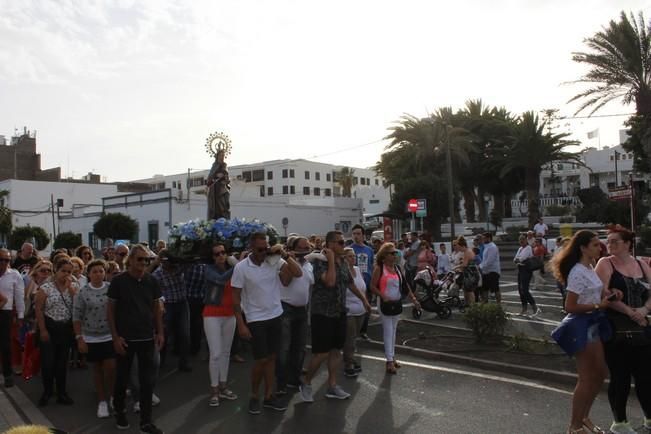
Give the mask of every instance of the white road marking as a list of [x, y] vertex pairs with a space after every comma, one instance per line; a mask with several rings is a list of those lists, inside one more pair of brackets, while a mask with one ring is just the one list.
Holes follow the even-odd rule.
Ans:
[[[442, 372], [473, 377], [527, 387], [554, 392], [566, 395], [572, 395], [572, 392], [529, 381], [515, 379], [493, 375], [450, 368], [423, 363], [413, 362], [401, 360], [400, 363], [404, 366], [408, 366]], [[385, 362], [385, 358], [376, 356], [362, 354], [361, 357], [366, 359]]]

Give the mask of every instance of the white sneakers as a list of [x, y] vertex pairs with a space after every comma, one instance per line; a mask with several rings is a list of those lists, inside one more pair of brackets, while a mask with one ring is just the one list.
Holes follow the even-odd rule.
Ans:
[[622, 422], [618, 422], [620, 423], [613, 422], [611, 426], [610, 427], [610, 432], [614, 434], [637, 434], [637, 433], [632, 427], [630, 423], [626, 421]]
[[98, 403], [97, 416], [99, 418], [108, 418], [110, 415], [108, 403], [105, 401], [102, 401]]

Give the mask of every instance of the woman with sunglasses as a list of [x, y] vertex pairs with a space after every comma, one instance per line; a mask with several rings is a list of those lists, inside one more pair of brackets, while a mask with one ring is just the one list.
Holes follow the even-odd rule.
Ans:
[[382, 302], [401, 302], [403, 288], [407, 288], [407, 294], [417, 309], [421, 308], [405, 278], [397, 265], [396, 261], [398, 253], [393, 243], [384, 243], [376, 255], [376, 264], [373, 271], [371, 282], [371, 291], [378, 296], [378, 305], [382, 323], [384, 347], [386, 359], [386, 372], [389, 374], [397, 374], [396, 369], [402, 367], [395, 359], [395, 344], [397, 325], [400, 318], [401, 306], [399, 313], [392, 315], [382, 313]]
[[29, 329], [33, 329], [35, 322], [35, 296], [43, 284], [52, 278], [53, 266], [51, 262], [47, 260], [41, 260], [30, 270], [29, 279], [29, 283], [26, 287], [25, 292], [25, 305], [26, 307], [25, 322], [28, 323]]
[[81, 245], [76, 249], [75, 253], [75, 257], [81, 258], [85, 266], [93, 260], [94, 260], [94, 255], [91, 248], [89, 246], [85, 245]]
[[233, 400], [237, 399], [237, 395], [227, 388], [230, 351], [236, 325], [235, 315], [233, 305], [233, 293], [230, 280], [233, 272], [233, 267], [227, 262], [228, 256], [226, 248], [221, 242], [212, 246], [212, 263], [207, 265], [204, 270], [204, 294], [205, 292], [203, 315], [204, 330], [209, 349], [209, 370], [212, 392], [209, 402], [210, 406], [215, 407], [220, 405], [220, 399]]
[[596, 272], [605, 286], [611, 290], [621, 290], [623, 297], [621, 301], [611, 303], [607, 313], [614, 330], [614, 338], [604, 344], [605, 358], [610, 374], [610, 382], [608, 388], [608, 397], [614, 420], [610, 428], [611, 433], [633, 433], [634, 431], [627, 417], [627, 403], [633, 378], [637, 397], [644, 415], [643, 425], [646, 430], [651, 429], [651, 375], [649, 369], [651, 365], [651, 340], [646, 336], [645, 329], [649, 324], [647, 319], [651, 309], [650, 285], [651, 281], [651, 269], [646, 263], [635, 258], [632, 254], [632, 248], [635, 241], [635, 233], [621, 226], [617, 225], [610, 228], [607, 237], [607, 248], [610, 256], [601, 258], [596, 267]]
[[42, 362], [43, 394], [38, 402], [39, 406], [47, 405], [54, 392], [54, 382], [56, 379], [57, 402], [66, 405], [72, 405], [73, 401], [66, 392], [66, 384], [68, 359], [73, 338], [72, 318], [73, 298], [78, 289], [73, 284], [72, 271], [73, 267], [70, 259], [62, 257], [55, 262], [55, 274], [53, 279], [43, 284], [35, 296], [36, 316], [38, 327]]

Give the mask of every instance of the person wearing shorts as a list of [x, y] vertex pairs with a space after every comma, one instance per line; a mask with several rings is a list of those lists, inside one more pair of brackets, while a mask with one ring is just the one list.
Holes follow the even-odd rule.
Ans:
[[87, 265], [88, 281], [79, 291], [74, 298], [73, 305], [73, 324], [78, 351], [82, 354], [86, 354], [86, 360], [94, 365], [93, 374], [98, 400], [97, 417], [106, 419], [110, 416], [108, 403], [109, 399], [107, 392], [113, 390], [115, 374], [115, 355], [111, 333], [106, 314], [108, 299], [107, 295], [109, 283], [104, 281], [106, 274], [106, 262], [102, 260], [93, 260]]
[[328, 386], [325, 397], [332, 399], [346, 399], [351, 396], [337, 384], [336, 374], [342, 359], [341, 351], [345, 344], [347, 322], [346, 313], [346, 293], [348, 289], [362, 301], [367, 312], [370, 312], [370, 306], [364, 294], [356, 287], [348, 266], [344, 261], [345, 250], [342, 232], [338, 231], [330, 231], [326, 236], [326, 247], [321, 253], [326, 256], [327, 261], [316, 260], [313, 265], [315, 281], [311, 301], [311, 342], [313, 355], [308, 367], [304, 383], [299, 386], [303, 402], [314, 402], [311, 382], [323, 362], [327, 360], [328, 368]]
[[[264, 391], [263, 407], [279, 411], [285, 411], [287, 406], [272, 395], [275, 372], [275, 359], [280, 349], [281, 329], [280, 318], [283, 312], [281, 301], [281, 285], [287, 286], [293, 277], [302, 277], [302, 271], [300, 265], [285, 253], [281, 246], [275, 246], [270, 250], [265, 233], [253, 233], [250, 238], [250, 255], [235, 265], [231, 281], [233, 292], [233, 307], [235, 314], [238, 332], [242, 338], [251, 340], [255, 362], [251, 374], [251, 397], [249, 403], [249, 413], [256, 415], [261, 413], [259, 395], [259, 389], [263, 379], [265, 384]], [[243, 318], [242, 313], [246, 315], [246, 324]]]
[[481, 299], [483, 303], [488, 302], [488, 296], [489, 292], [495, 294], [496, 303], [501, 304], [501, 295], [499, 285], [499, 280], [501, 272], [499, 249], [493, 241], [491, 232], [487, 232], [482, 235], [482, 241], [484, 245], [482, 260], [479, 266], [482, 274], [482, 278]]

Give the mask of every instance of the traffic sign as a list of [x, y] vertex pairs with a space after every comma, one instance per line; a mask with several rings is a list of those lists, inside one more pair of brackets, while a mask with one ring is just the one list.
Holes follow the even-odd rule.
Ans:
[[415, 199], [410, 199], [408, 202], [408, 211], [413, 213], [417, 211], [418, 209], [418, 201]]

